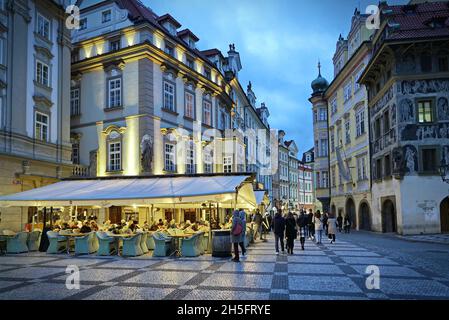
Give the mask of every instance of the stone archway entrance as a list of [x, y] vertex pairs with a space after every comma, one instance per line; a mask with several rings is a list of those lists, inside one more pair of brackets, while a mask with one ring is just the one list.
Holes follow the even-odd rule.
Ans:
[[371, 223], [370, 210], [369, 206], [366, 202], [362, 202], [360, 206], [359, 212], [360, 212], [359, 216], [360, 220], [359, 227], [360, 230], [371, 231]]
[[449, 197], [447, 197], [441, 202], [440, 207], [440, 219], [441, 233], [449, 233]]
[[356, 215], [356, 209], [354, 201], [352, 198], [348, 198], [346, 204], [346, 215], [348, 215], [350, 219], [351, 223], [351, 226], [354, 230], [357, 226]]
[[382, 232], [387, 233], [396, 233], [397, 231], [397, 221], [396, 210], [394, 204], [391, 200], [387, 200], [383, 203], [382, 208]]

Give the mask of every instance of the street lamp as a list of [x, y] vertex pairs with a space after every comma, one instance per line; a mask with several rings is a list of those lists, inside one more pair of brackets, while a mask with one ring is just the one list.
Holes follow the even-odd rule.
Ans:
[[441, 165], [439, 169], [439, 172], [441, 177], [443, 181], [444, 182], [449, 184], [449, 165]]

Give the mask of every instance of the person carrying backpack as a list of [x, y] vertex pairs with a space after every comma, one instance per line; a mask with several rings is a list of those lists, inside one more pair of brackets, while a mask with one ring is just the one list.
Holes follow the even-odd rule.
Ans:
[[[231, 243], [233, 244], [234, 254], [234, 258], [231, 260], [235, 262], [240, 262], [239, 251], [239, 244], [241, 244], [244, 240], [243, 236], [244, 234], [243, 229], [244, 231], [244, 225], [243, 221], [240, 216], [240, 214], [238, 210], [234, 210], [232, 219], [231, 236]], [[242, 250], [243, 255], [244, 254], [244, 250]]]

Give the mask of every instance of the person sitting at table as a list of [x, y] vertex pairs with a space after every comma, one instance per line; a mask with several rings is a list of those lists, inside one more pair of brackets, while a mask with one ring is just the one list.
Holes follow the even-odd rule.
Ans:
[[67, 230], [71, 229], [70, 225], [68, 224], [70, 223], [64, 222], [61, 227], [61, 230]]
[[92, 229], [89, 223], [90, 222], [85, 221], [81, 228], [80, 229], [80, 233], [84, 234], [92, 232]]
[[99, 228], [95, 220], [91, 220], [90, 224], [92, 231], [99, 231]]
[[130, 229], [132, 233], [134, 233], [139, 229], [141, 229], [139, 225], [138, 226], [138, 221], [134, 221], [136, 220], [132, 221], [130, 225], [129, 226], [129, 231]]
[[177, 228], [176, 223], [174, 219], [172, 219], [169, 224], [169, 228], [176, 228], [176, 226]]
[[158, 224], [156, 224], [160, 227], [162, 227], [164, 224], [162, 219], [159, 219]]

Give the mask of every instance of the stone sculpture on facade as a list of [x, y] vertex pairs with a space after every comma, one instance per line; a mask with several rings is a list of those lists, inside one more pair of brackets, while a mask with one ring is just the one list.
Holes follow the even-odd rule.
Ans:
[[404, 157], [402, 148], [394, 148], [392, 152], [393, 166], [393, 174], [396, 176], [401, 176], [403, 175]]
[[89, 158], [90, 162], [89, 167], [89, 176], [92, 177], [96, 177], [97, 173], [97, 150], [94, 150], [90, 152], [90, 156]]
[[415, 147], [411, 146], [406, 146], [405, 149], [405, 160], [406, 168], [408, 169], [408, 173], [411, 174], [417, 173], [415, 172], [417, 171], [416, 168], [417, 162], [416, 155], [417, 155]]
[[152, 171], [153, 155], [153, 141], [152, 137], [148, 134], [145, 134], [142, 138], [140, 147], [141, 149], [141, 164], [143, 172], [147, 172], [147, 173]]

